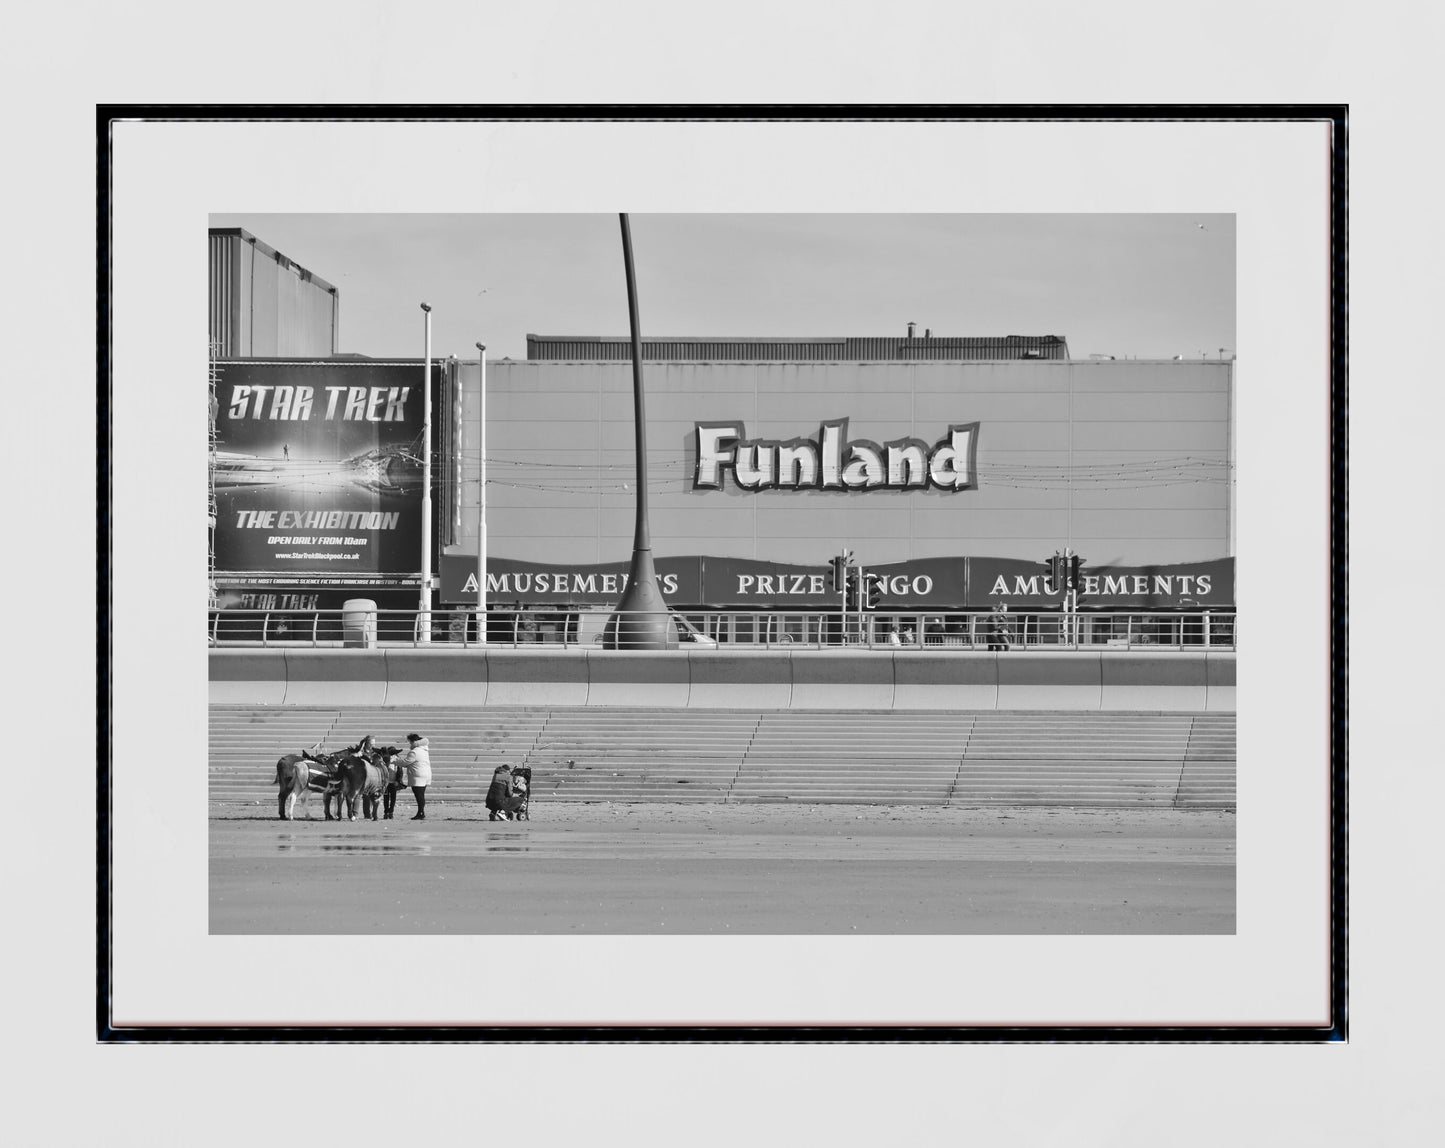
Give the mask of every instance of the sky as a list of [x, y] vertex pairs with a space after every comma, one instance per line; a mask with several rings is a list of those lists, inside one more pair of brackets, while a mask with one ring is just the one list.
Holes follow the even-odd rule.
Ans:
[[[1229, 215], [1129, 214], [985, 215], [977, 214], [678, 214], [630, 216], [642, 335], [658, 336], [902, 336], [910, 321], [938, 336], [1063, 335], [1073, 357], [1213, 358], [1236, 351], [1235, 216]], [[340, 290], [339, 351], [378, 357], [420, 357], [424, 346], [421, 301], [432, 305], [432, 354], [474, 359], [481, 341], [489, 359], [526, 358], [526, 334], [625, 336], [630, 332], [619, 221], [615, 214], [211, 214], [211, 227], [240, 227]]]

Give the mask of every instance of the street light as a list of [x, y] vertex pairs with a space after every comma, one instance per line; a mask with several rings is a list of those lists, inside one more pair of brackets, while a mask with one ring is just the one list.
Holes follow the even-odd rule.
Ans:
[[424, 313], [425, 366], [423, 392], [422, 498], [421, 513], [421, 579], [417, 638], [420, 643], [431, 643], [431, 516], [432, 510], [431, 487], [431, 307], [423, 301], [420, 306]]
[[487, 641], [488, 620], [487, 615], [487, 534], [486, 511], [486, 412], [485, 345], [479, 341], [475, 345], [479, 351], [480, 375], [479, 473], [478, 478], [479, 499], [478, 516], [478, 548], [477, 571], [478, 598], [477, 619], [479, 644], [485, 645]]
[[659, 589], [652, 557], [647, 514], [646, 429], [639, 317], [629, 220], [625, 212], [620, 217], [629, 308], [633, 370], [634, 416], [636, 467], [636, 512], [634, 545], [627, 586], [621, 600], [604, 628], [603, 649], [661, 650], [678, 647], [677, 628]]

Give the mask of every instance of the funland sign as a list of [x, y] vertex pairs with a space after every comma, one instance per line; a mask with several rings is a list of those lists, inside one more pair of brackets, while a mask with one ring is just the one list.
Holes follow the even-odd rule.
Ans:
[[881, 444], [867, 439], [848, 440], [848, 418], [822, 422], [817, 439], [795, 438], [786, 440], [748, 439], [743, 422], [695, 423], [695, 490], [719, 490], [729, 470], [741, 490], [897, 491], [934, 489], [956, 491], [975, 489], [978, 422], [949, 426], [943, 438], [933, 444], [910, 436]]

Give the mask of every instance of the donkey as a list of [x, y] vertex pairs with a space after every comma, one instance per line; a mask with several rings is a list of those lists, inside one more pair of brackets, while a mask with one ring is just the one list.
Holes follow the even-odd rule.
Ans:
[[345, 805], [347, 820], [357, 820], [356, 802], [359, 796], [362, 806], [362, 817], [375, 821], [388, 788], [392, 788], [392, 799], [394, 803], [397, 770], [391, 763], [391, 755], [374, 749], [364, 756], [360, 753], [349, 753], [343, 756], [339, 766], [341, 802]]
[[326, 820], [332, 820], [331, 805], [333, 797], [338, 801], [337, 820], [340, 816], [340, 778], [338, 773], [339, 755], [318, 755], [320, 742], [299, 754], [287, 754], [278, 759], [273, 783], [278, 785], [278, 818], [292, 821], [298, 795], [305, 806], [311, 792], [323, 793], [323, 807]]

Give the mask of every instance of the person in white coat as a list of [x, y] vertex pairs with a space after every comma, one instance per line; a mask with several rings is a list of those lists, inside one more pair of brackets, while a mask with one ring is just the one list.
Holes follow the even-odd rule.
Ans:
[[410, 787], [417, 804], [417, 811], [412, 820], [425, 820], [425, 791], [431, 780], [428, 738], [412, 732], [407, 738], [409, 745], [396, 759], [401, 784]]

